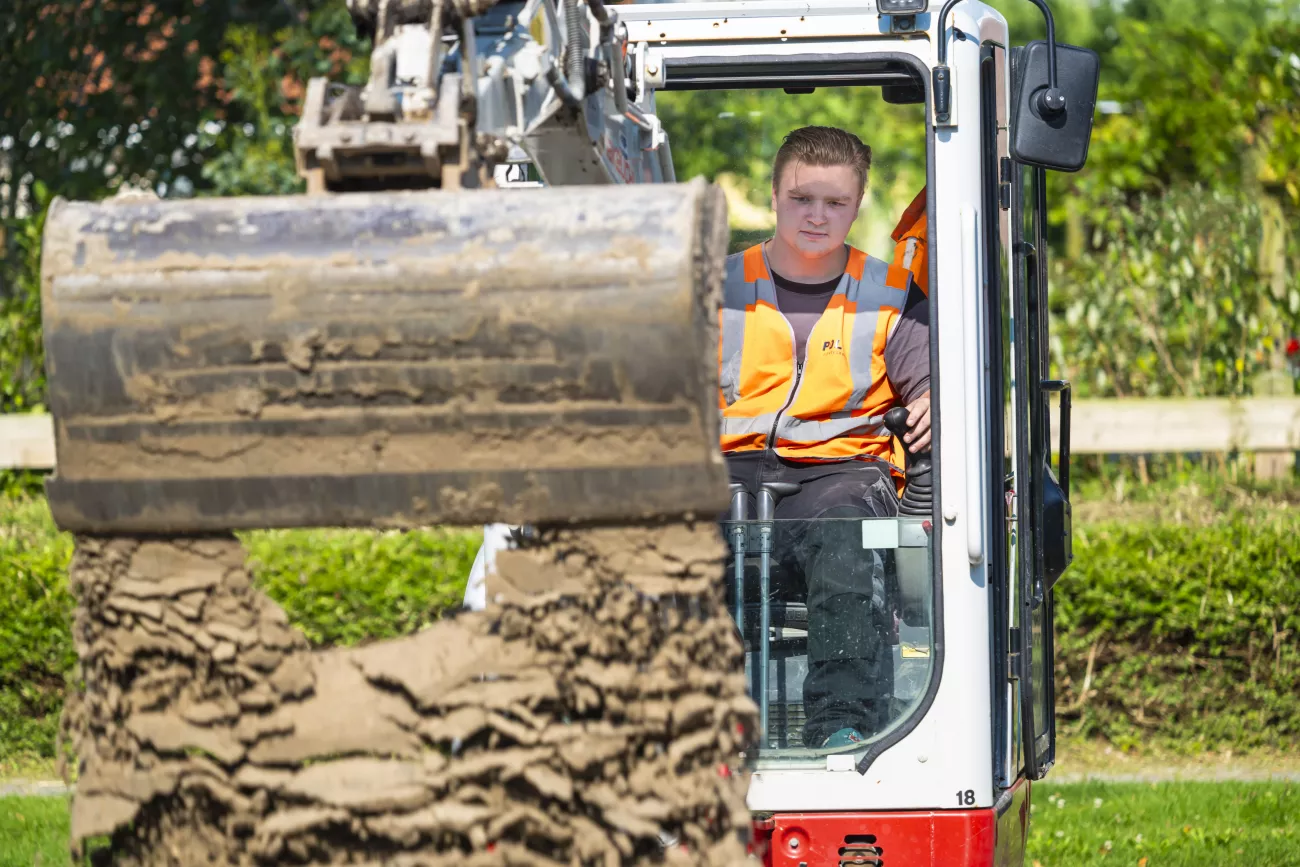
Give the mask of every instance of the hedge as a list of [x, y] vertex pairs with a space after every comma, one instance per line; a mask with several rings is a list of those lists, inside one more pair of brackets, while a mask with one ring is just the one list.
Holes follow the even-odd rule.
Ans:
[[1123, 749], [1150, 742], [1181, 750], [1216, 748], [1293, 747], [1300, 744], [1300, 510], [1283, 503], [1246, 512], [1221, 514], [1211, 521], [1108, 522], [1075, 527], [1075, 563], [1057, 587], [1057, 682], [1060, 731], [1101, 736]]
[[[1141, 503], [1124, 514], [1082, 503], [1075, 533], [1075, 564], [1058, 585], [1057, 611], [1059, 731], [1066, 736], [1101, 737], [1124, 749], [1153, 744], [1182, 751], [1300, 747], [1300, 510], [1284, 502], [1239, 504], [1202, 496], [1200, 512], [1189, 508], [1186, 493], [1174, 493], [1162, 501]], [[254, 577], [316, 645], [347, 644], [410, 633], [459, 604], [478, 534], [433, 530], [412, 533], [300, 530], [245, 534]], [[0, 499], [0, 761], [51, 756], [64, 683], [75, 661], [67, 629], [73, 604], [64, 579], [72, 540], [54, 529], [42, 499]]]
[[0, 761], [33, 755], [53, 757], [54, 738], [66, 677], [76, 661], [70, 634], [70, 613], [74, 602], [66, 583], [66, 567], [72, 551], [72, 537], [56, 532], [42, 499], [0, 500]]
[[[478, 546], [478, 535], [437, 529], [404, 533], [395, 531], [291, 530], [242, 534], [255, 582], [276, 600], [315, 646], [348, 645], [415, 632], [460, 604], [468, 572]], [[64, 685], [76, 664], [69, 628], [74, 600], [67, 588], [66, 569], [72, 553], [72, 536], [56, 531], [43, 498], [0, 499], [0, 762], [53, 756]]]

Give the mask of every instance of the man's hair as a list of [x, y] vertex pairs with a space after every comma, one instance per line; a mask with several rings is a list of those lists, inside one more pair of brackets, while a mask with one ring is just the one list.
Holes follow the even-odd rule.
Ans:
[[785, 138], [776, 155], [773, 166], [773, 189], [778, 189], [783, 171], [790, 162], [798, 162], [806, 165], [823, 167], [844, 165], [851, 167], [858, 176], [861, 190], [865, 190], [871, 162], [871, 149], [855, 135], [839, 128], [820, 126], [808, 126], [790, 132]]

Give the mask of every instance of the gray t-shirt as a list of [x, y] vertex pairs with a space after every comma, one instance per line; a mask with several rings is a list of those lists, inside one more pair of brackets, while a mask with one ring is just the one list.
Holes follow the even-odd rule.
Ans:
[[[901, 316], [885, 347], [886, 374], [903, 404], [909, 404], [929, 390], [930, 373], [928, 299], [911, 281]], [[803, 363], [808, 338], [839, 284], [840, 278], [816, 284], [797, 283], [772, 271], [779, 309], [790, 323], [795, 336], [797, 358]]]

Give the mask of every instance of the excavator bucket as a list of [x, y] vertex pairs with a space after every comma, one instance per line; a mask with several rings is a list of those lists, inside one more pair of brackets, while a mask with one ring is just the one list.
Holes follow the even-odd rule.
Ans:
[[657, 514], [719, 514], [726, 506], [726, 476], [717, 443], [716, 314], [726, 243], [725, 205], [719, 190], [699, 181], [688, 184], [512, 190], [362, 193], [318, 196], [54, 204], [46, 225], [42, 291], [50, 407], [56, 423], [57, 471], [46, 488], [56, 521], [64, 529], [101, 534], [170, 534], [293, 526], [404, 526], [496, 520], [522, 523], [631, 521]]

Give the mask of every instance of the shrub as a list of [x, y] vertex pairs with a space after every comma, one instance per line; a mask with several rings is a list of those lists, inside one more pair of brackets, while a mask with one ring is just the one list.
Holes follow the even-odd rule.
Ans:
[[56, 532], [43, 500], [22, 500], [0, 504], [0, 760], [22, 754], [53, 755], [54, 734], [61, 708], [65, 677], [76, 661], [68, 623], [73, 601], [67, 586], [66, 571], [72, 550], [72, 537]]
[[243, 536], [256, 583], [285, 609], [293, 623], [303, 631], [313, 646], [352, 645], [367, 639], [384, 639], [415, 633], [461, 603], [469, 570], [479, 544], [479, 534], [439, 529], [412, 532], [386, 531], [293, 530], [250, 533]]
[[[1057, 587], [1057, 690], [1062, 732], [1103, 736], [1124, 749], [1146, 741], [1185, 751], [1221, 747], [1292, 747], [1300, 742], [1300, 526], [1300, 512], [1286, 505], [1219, 513], [1213, 520], [1191, 519], [1185, 502], [1180, 521], [1171, 502], [1158, 521], [1127, 522], [1120, 520], [1075, 527], [1075, 564]], [[1090, 681], [1087, 696], [1082, 694], [1084, 680]]]
[[[1157, 196], [1141, 195], [1130, 203], [1117, 191], [1102, 201], [1090, 249], [1074, 259], [1058, 262], [1052, 281], [1052, 361], [1085, 397], [1250, 395], [1256, 374], [1285, 367], [1285, 346], [1300, 327], [1300, 280], [1285, 277], [1284, 232], [1277, 214], [1262, 206], [1254, 194], [1203, 189], [1195, 186], [1175, 188]], [[1260, 255], [1277, 246], [1276, 257]]]

